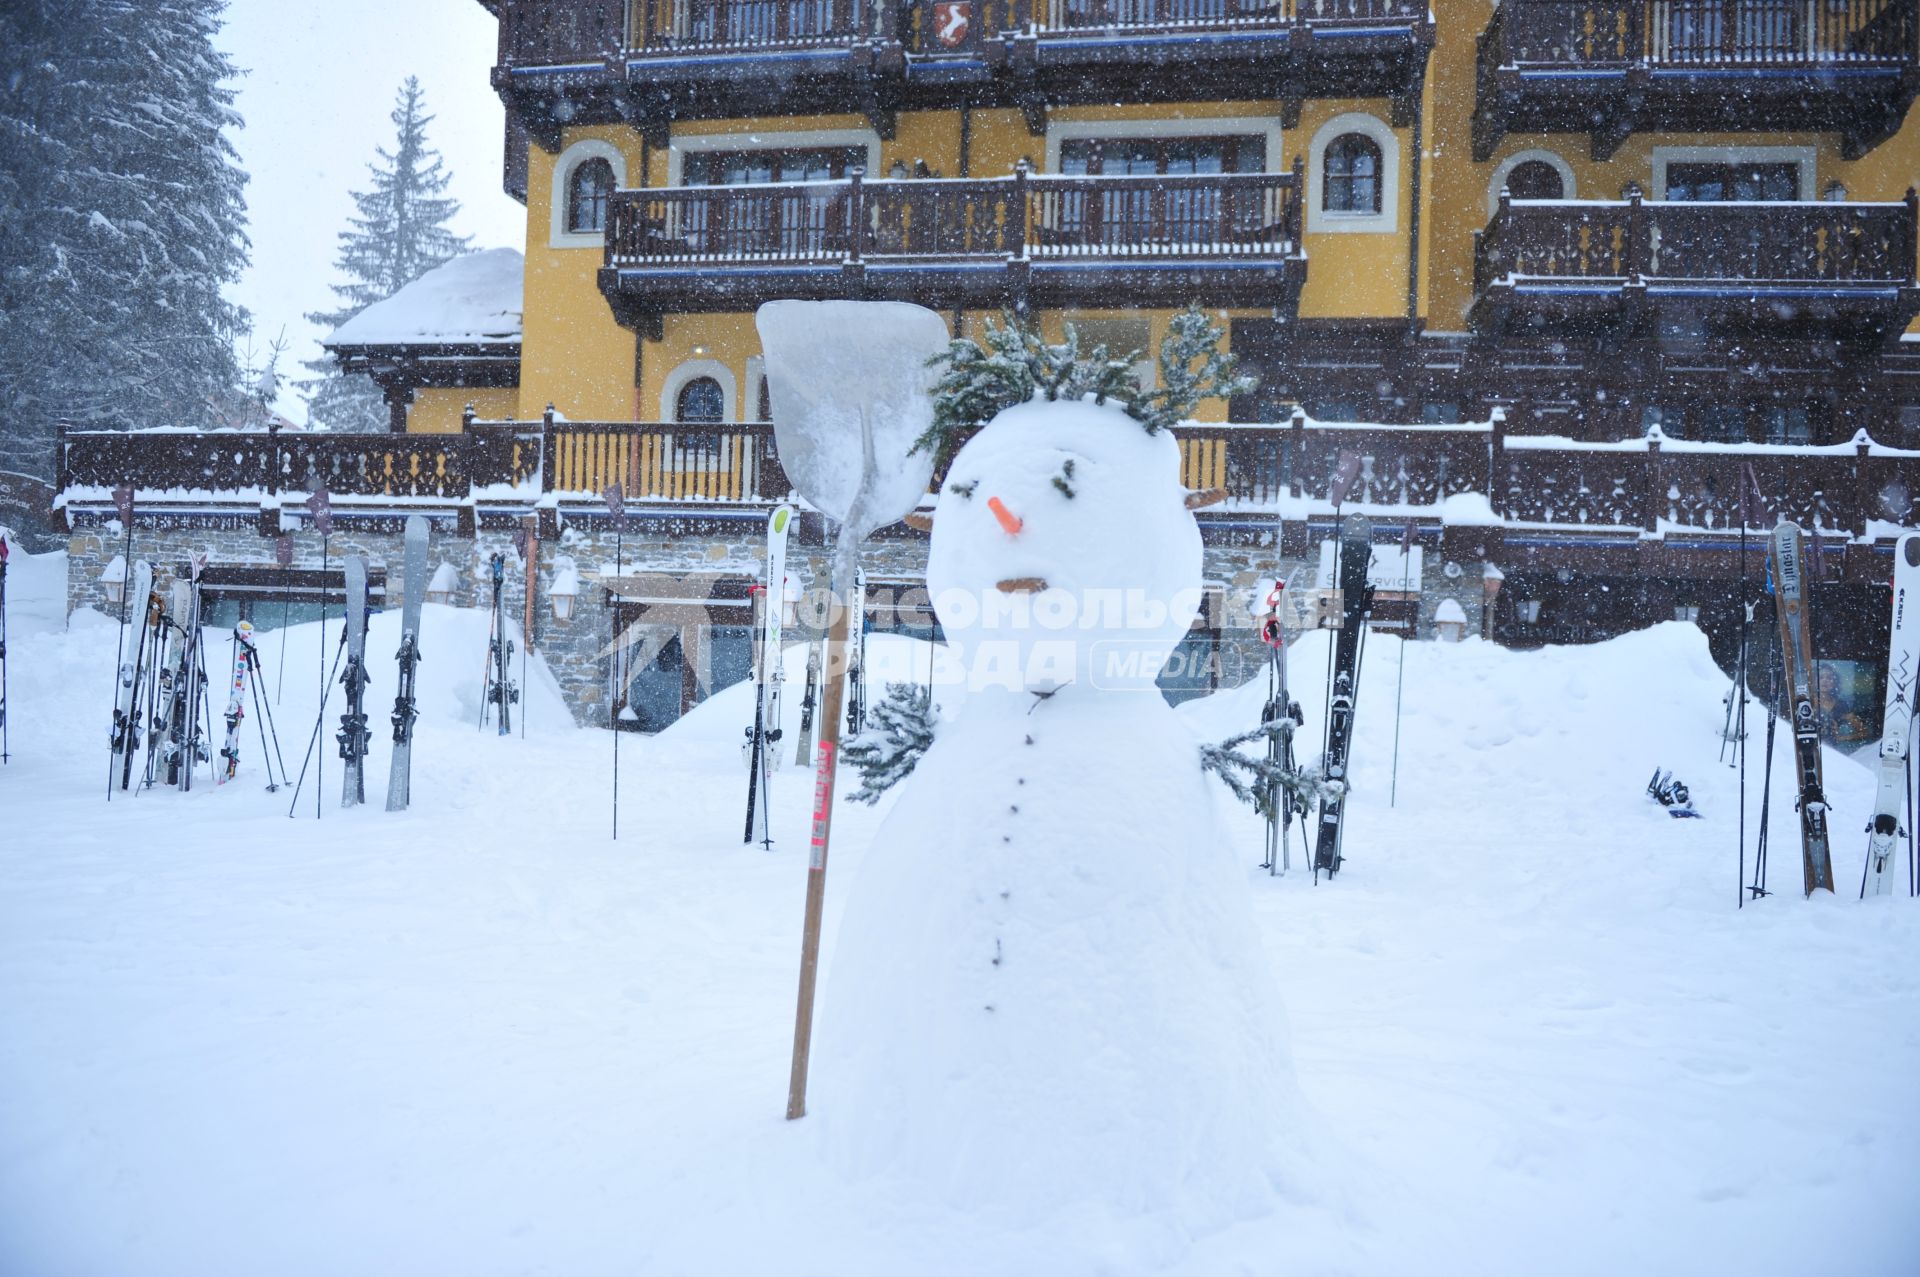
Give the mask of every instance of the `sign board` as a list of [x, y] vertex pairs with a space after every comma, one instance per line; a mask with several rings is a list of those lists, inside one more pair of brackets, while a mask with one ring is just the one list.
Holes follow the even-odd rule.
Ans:
[[[1368, 582], [1379, 593], [1420, 593], [1424, 562], [1424, 547], [1417, 543], [1411, 546], [1405, 555], [1397, 545], [1377, 543], [1373, 545], [1367, 573]], [[1325, 540], [1320, 543], [1319, 565], [1313, 585], [1317, 590], [1332, 590], [1336, 581], [1337, 541]]]

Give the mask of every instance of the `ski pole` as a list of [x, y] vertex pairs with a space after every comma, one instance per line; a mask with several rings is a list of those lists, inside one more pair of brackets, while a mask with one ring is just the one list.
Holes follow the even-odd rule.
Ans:
[[257, 727], [261, 734], [263, 764], [268, 774], [268, 792], [274, 792], [281, 786], [274, 783], [272, 766], [268, 764], [268, 731], [272, 732], [272, 759], [278, 764], [281, 784], [288, 778], [277, 736], [277, 730], [271, 718], [270, 707], [264, 698], [259, 684], [261, 668], [257, 652], [249, 646], [246, 657], [251, 675], [252, 693], [256, 709]]
[[[288, 814], [292, 819], [296, 810], [308, 765], [314, 758], [314, 746], [324, 725], [328, 698], [332, 681], [329, 677], [323, 684], [323, 695], [315, 726], [303, 764], [302, 770]], [[336, 674], [345, 651], [345, 634], [343, 630], [333, 669]], [[316, 767], [316, 779], [317, 795], [322, 786], [321, 771]], [[316, 819], [321, 818], [318, 801], [316, 807]], [[323, 758], [325, 751], [319, 751]], [[323, 652], [322, 664], [325, 669]]]
[[[617, 650], [610, 666], [616, 682], [609, 695], [609, 721], [613, 739], [612, 814], [612, 841], [618, 840], [618, 793], [620, 776], [618, 707], [624, 690], [619, 684], [620, 662]], [[623, 549], [624, 509], [619, 505], [618, 484], [609, 491], [609, 504], [616, 507], [616, 587], [623, 570]]]

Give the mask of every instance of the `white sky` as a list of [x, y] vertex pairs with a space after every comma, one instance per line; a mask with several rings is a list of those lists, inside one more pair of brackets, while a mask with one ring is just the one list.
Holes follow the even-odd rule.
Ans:
[[[394, 129], [388, 118], [398, 88], [409, 73], [419, 76], [433, 121], [427, 134], [454, 177], [448, 192], [462, 203], [453, 229], [474, 236], [474, 248], [523, 246], [524, 209], [500, 190], [503, 111], [487, 80], [495, 55], [496, 22], [476, 0], [333, 0], [321, 5], [289, 5], [283, 0], [230, 0], [221, 44], [243, 72], [236, 107], [247, 125], [232, 137], [251, 179], [246, 189], [253, 264], [230, 295], [255, 315], [255, 346], [262, 352], [283, 327], [290, 344], [283, 368], [305, 376], [297, 361], [318, 357], [320, 332], [302, 318], [306, 311], [332, 308], [336, 238], [353, 210], [350, 191], [364, 188], [376, 145], [391, 146]], [[305, 406], [290, 388], [278, 404], [283, 415], [304, 422]]]

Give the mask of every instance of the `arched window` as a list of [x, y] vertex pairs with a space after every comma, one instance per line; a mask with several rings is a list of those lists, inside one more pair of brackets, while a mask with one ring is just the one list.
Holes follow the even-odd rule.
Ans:
[[615, 184], [612, 166], [606, 159], [596, 157], [585, 160], [573, 170], [568, 183], [568, 202], [566, 228], [570, 233], [596, 233], [605, 229], [608, 204]]
[[1382, 211], [1382, 166], [1380, 146], [1371, 138], [1359, 133], [1345, 133], [1328, 143], [1324, 155], [1322, 208], [1333, 213], [1378, 214]]
[[1552, 165], [1543, 160], [1526, 160], [1514, 166], [1507, 174], [1505, 184], [1510, 197], [1515, 200], [1556, 200], [1564, 198], [1564, 184], [1560, 172]]
[[711, 377], [701, 376], [687, 381], [680, 389], [676, 398], [676, 421], [680, 423], [699, 424], [722, 423], [725, 418], [725, 393], [719, 381]]

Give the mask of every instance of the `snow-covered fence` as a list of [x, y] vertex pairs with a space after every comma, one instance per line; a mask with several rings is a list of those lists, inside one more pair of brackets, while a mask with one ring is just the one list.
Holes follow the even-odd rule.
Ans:
[[[1455, 425], [1321, 423], [1298, 414], [1285, 423], [1186, 423], [1178, 428], [1184, 481], [1192, 489], [1226, 488], [1230, 501], [1222, 515], [1270, 510], [1283, 501], [1325, 502], [1342, 458], [1355, 457], [1358, 471], [1344, 498], [1352, 508], [1440, 513], [1450, 498], [1484, 493], [1483, 518], [1534, 526], [1574, 526], [1654, 533], [1673, 527], [1717, 532], [1738, 526], [1740, 477], [1750, 465], [1770, 515], [1861, 537], [1876, 527], [1920, 522], [1920, 452], [1881, 446], [1864, 433], [1838, 446], [1726, 444], [1670, 439], [1659, 433], [1611, 443], [1510, 434], [1503, 419]], [[254, 509], [278, 494], [301, 497], [316, 480], [363, 507], [424, 501], [469, 507], [498, 501], [522, 511], [541, 495], [596, 504], [607, 486], [618, 481], [629, 498], [689, 507], [771, 504], [792, 494], [766, 423], [569, 422], [556, 416], [524, 422], [467, 421], [459, 434], [377, 435], [282, 432], [66, 432], [62, 437], [57, 511], [111, 507], [110, 490], [125, 483], [151, 498]]]

